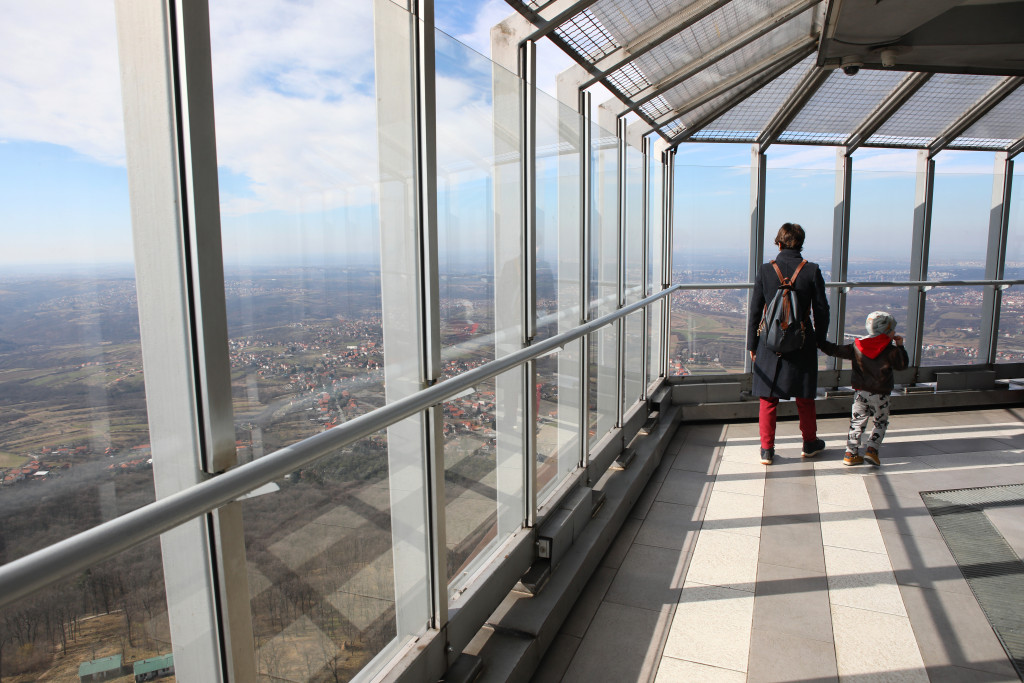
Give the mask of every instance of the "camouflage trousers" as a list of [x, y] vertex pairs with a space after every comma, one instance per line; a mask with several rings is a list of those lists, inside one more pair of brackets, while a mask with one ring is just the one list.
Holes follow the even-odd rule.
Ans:
[[880, 449], [889, 422], [890, 408], [890, 396], [858, 390], [854, 394], [847, 449], [851, 454], [858, 454], [867, 422], [869, 418], [873, 417], [873, 428], [866, 444], [867, 447], [873, 447], [876, 451]]

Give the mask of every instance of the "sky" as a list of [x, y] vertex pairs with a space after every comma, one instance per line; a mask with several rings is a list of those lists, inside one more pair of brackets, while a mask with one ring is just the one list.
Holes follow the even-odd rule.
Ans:
[[[226, 265], [267, 262], [288, 257], [306, 262], [366, 259], [379, 250], [374, 201], [378, 177], [376, 85], [374, 81], [373, 1], [212, 0], [210, 13], [222, 225]], [[113, 3], [40, 0], [30, 3], [3, 0], [0, 39], [0, 265], [124, 263], [133, 260]], [[494, 154], [489, 39], [489, 28], [513, 12], [503, 0], [436, 0], [435, 17], [438, 28], [438, 158], [442, 196], [442, 249], [473, 239], [489, 249], [472, 228], [493, 210], [486, 201], [486, 160]], [[677, 188], [692, 224], [718, 224], [741, 231], [749, 198], [749, 149], [747, 145], [683, 145], [677, 160], [693, 173], [677, 173]], [[828, 229], [835, 156], [832, 148], [776, 146], [769, 152], [770, 168], [778, 169], [769, 204], [769, 226], [798, 205], [808, 218], [786, 218]], [[865, 223], [878, 234], [905, 230], [904, 196], [885, 190], [914, 174], [914, 154], [863, 149], [854, 156], [864, 194], [873, 196]], [[973, 175], [970, 202], [949, 202], [936, 223], [957, 226], [965, 219], [966, 206], [983, 205], [991, 182], [992, 154], [944, 153], [937, 158], [940, 173]], [[538, 85], [551, 97], [556, 75], [572, 62], [546, 40], [539, 48]], [[401, 26], [402, 10], [381, 5], [390, 25]], [[409, 129], [400, 112], [388, 111], [399, 132]], [[955, 180], [940, 185], [952, 195], [962, 193]]]

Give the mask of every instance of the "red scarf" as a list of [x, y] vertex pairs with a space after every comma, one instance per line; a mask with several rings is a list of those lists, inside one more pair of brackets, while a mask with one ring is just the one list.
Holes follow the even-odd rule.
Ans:
[[856, 346], [864, 356], [873, 359], [879, 356], [885, 348], [889, 346], [892, 340], [889, 336], [885, 334], [855, 340]]

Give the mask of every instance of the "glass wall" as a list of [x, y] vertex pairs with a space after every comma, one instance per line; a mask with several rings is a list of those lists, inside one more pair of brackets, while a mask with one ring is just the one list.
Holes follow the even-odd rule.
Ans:
[[[618, 185], [619, 161], [618, 139], [614, 133], [592, 123], [591, 139], [592, 171], [592, 278], [590, 291], [594, 317], [599, 317], [613, 312], [618, 306], [619, 269], [620, 265]], [[590, 405], [596, 412], [596, 439], [600, 438], [616, 425], [617, 417], [619, 357], [617, 325], [609, 325], [591, 335], [591, 343], [595, 345], [596, 365], [590, 369], [592, 379]]]
[[[414, 176], [411, 100], [396, 87], [377, 93], [378, 81], [411, 82], [411, 65], [379, 65], [379, 50], [412, 50], [409, 16], [397, 5], [286, 8], [283, 2], [249, 9], [215, 1], [210, 8], [226, 294], [237, 451], [242, 464], [342, 424], [420, 387], [423, 370], [402, 344], [415, 348], [416, 316], [383, 316], [413, 307], [402, 281], [415, 258], [414, 211], [406, 188]], [[416, 465], [422, 445], [405, 439], [416, 423], [396, 425], [292, 472], [244, 502], [243, 515], [255, 654], [259, 675], [288, 681], [347, 680], [425, 623], [427, 597], [422, 483], [405, 489], [394, 474]], [[384, 38], [375, 36], [374, 11], [387, 15], [393, 27]]]
[[[928, 265], [928, 280], [961, 280], [984, 279], [993, 185], [993, 155], [989, 153], [947, 151], [937, 156]], [[927, 292], [921, 358], [921, 365], [953, 365], [978, 363], [983, 288], [973, 287], [940, 287]], [[975, 167], [974, 172], [949, 172], [965, 168]]]
[[[662, 259], [665, 252], [664, 243], [664, 180], [665, 167], [659, 153], [651, 153], [647, 159], [648, 176], [647, 213], [648, 239], [647, 264], [647, 287], [644, 295], [650, 295], [657, 291], [661, 291], [662, 277]], [[662, 339], [661, 326], [666, 303], [662, 301], [648, 307], [646, 340], [647, 344], [647, 370], [646, 382], [649, 387], [659, 376], [661, 372]]]
[[[583, 117], [539, 90], [537, 96], [536, 156], [537, 312], [537, 341], [571, 330], [582, 321], [580, 246], [582, 237], [581, 188]], [[582, 453], [581, 413], [582, 393], [580, 380], [583, 341], [574, 341], [554, 355], [537, 360], [535, 431], [539, 500], [543, 501], [563, 478], [580, 464]]]
[[[644, 214], [645, 208], [644, 183], [644, 154], [631, 145], [626, 145], [624, 177], [625, 259], [625, 304], [641, 300], [644, 295]], [[643, 312], [639, 311], [630, 315], [625, 325], [625, 379], [623, 409], [627, 410], [641, 398], [644, 389], [643, 344], [644, 327]]]
[[[112, 3], [88, 3], [61, 8], [60, 22], [45, 3], [6, 7], [0, 33], [0, 234], [0, 476], [0, 564], [5, 564], [154, 501], [153, 465], [142, 362], [115, 18]], [[0, 610], [0, 676], [14, 680], [72, 679], [82, 662], [118, 654], [129, 662], [171, 652], [160, 545], [154, 540]]]
[[[997, 362], [1024, 362], [1024, 286], [1018, 285], [1002, 291], [996, 358]], [[1004, 276], [1007, 279], [1024, 279], [1024, 162], [1019, 158], [1014, 162]]]
[[[682, 146], [676, 156], [673, 222], [672, 283], [746, 283], [750, 237], [750, 151], [746, 145], [712, 145], [695, 143]], [[744, 289], [699, 289], [672, 294], [669, 345], [669, 374], [678, 376], [743, 372], [746, 343], [746, 315], [748, 291]], [[722, 166], [694, 165], [693, 158], [705, 163], [707, 159], [721, 160]]]
[[[825, 158], [807, 168], [788, 168], [779, 164], [798, 162], [806, 154], [787, 146], [772, 147], [767, 157], [764, 246], [764, 258], [766, 262], [774, 258], [780, 249], [774, 243], [779, 227], [788, 222], [800, 224], [804, 229], [806, 236], [802, 253], [807, 260], [817, 263], [826, 281], [831, 281], [832, 251], [835, 197], [834, 148], [815, 149], [815, 157], [831, 157], [832, 163], [828, 169], [814, 168], [825, 162]], [[781, 161], [775, 162], [781, 156]]]

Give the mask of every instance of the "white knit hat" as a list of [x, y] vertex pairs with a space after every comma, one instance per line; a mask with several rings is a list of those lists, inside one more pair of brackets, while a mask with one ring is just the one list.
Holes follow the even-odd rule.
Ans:
[[897, 322], [891, 314], [883, 311], [874, 311], [867, 316], [866, 323], [866, 328], [869, 335], [874, 336], [891, 333], [895, 331]]

